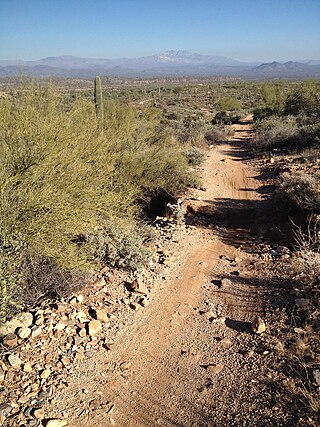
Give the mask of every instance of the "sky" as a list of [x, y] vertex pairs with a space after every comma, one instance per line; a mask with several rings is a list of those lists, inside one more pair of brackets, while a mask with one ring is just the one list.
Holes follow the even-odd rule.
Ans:
[[135, 57], [151, 55], [169, 50], [186, 50], [202, 54], [221, 55], [244, 61], [260, 61], [314, 59], [320, 59], [320, 0], [0, 0], [0, 59], [14, 59], [33, 60], [50, 56], [71, 55], [82, 57], [101, 58]]

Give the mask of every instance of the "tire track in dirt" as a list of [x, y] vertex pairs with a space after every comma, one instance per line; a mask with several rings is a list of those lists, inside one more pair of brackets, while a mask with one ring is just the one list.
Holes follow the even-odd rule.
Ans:
[[[264, 310], [263, 287], [258, 290], [244, 280], [234, 280], [232, 291], [216, 291], [209, 279], [223, 275], [228, 269], [229, 259], [249, 257], [238, 247], [250, 238], [250, 226], [256, 219], [261, 197], [257, 190], [261, 183], [256, 177], [258, 173], [246, 163], [246, 143], [251, 138], [251, 122], [249, 118], [234, 126], [236, 133], [234, 138], [213, 148], [210, 152], [203, 169], [203, 180], [206, 191], [195, 191], [196, 200], [186, 201], [194, 210], [221, 222], [221, 227], [194, 227], [181, 229], [175, 265], [161, 290], [156, 294], [147, 308], [137, 313], [134, 324], [123, 326], [110, 353], [96, 353], [93, 358], [80, 365], [71, 385], [58, 396], [56, 402], [68, 415], [70, 425], [76, 427], [98, 427], [113, 425], [122, 427], [171, 426], [191, 427], [196, 426], [245, 425], [234, 420], [225, 425], [230, 401], [241, 414], [242, 399], [247, 398], [251, 412], [255, 404], [254, 392], [250, 387], [252, 371], [255, 362], [248, 368], [244, 367], [239, 349], [251, 343], [253, 338], [248, 332], [249, 323], [255, 314]], [[87, 390], [87, 399], [99, 396], [106, 402], [111, 402], [113, 410], [109, 413], [92, 413], [88, 416], [79, 416], [79, 412], [70, 408], [77, 408], [78, 393], [82, 388]], [[209, 322], [200, 312], [213, 307], [225, 317], [225, 321]], [[208, 375], [208, 364], [218, 365], [222, 361], [223, 371], [213, 376]], [[122, 374], [117, 376], [110, 368], [120, 361], [126, 364]], [[250, 397], [253, 392], [252, 408]]]

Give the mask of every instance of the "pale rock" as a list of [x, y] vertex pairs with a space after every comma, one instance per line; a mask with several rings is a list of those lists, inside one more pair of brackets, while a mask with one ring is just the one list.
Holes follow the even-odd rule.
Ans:
[[102, 277], [103, 278], [98, 278], [94, 283], [94, 285], [100, 287], [104, 287], [106, 284], [106, 280]]
[[4, 337], [3, 340], [3, 344], [7, 347], [11, 348], [16, 346], [17, 345], [18, 337], [14, 333], [10, 333]]
[[3, 382], [5, 378], [5, 374], [4, 370], [0, 367], [0, 383], [1, 383]]
[[34, 326], [36, 327], [32, 327], [31, 332], [32, 330], [31, 334], [31, 338], [33, 339], [36, 338], [42, 334], [42, 327], [40, 326]]
[[104, 322], [108, 322], [109, 320], [108, 314], [106, 310], [100, 309], [96, 309], [98, 310], [94, 310], [94, 318], [99, 321]]
[[6, 335], [10, 333], [14, 333], [16, 329], [20, 327], [23, 328], [31, 326], [33, 322], [33, 316], [31, 313], [27, 312], [23, 312], [18, 315], [9, 321], [4, 323], [0, 328], [0, 336], [2, 336]]
[[28, 373], [32, 372], [33, 369], [31, 364], [27, 362], [28, 363], [25, 363], [23, 367], [23, 371], [26, 373]]
[[102, 329], [102, 325], [100, 321], [98, 320], [93, 320], [89, 322], [88, 331], [89, 331], [89, 335], [92, 336], [96, 335], [100, 333]]
[[211, 320], [209, 319], [213, 319], [217, 318], [217, 315], [215, 311], [211, 310], [208, 311], [203, 313], [203, 316], [208, 319]]
[[146, 285], [141, 279], [137, 278], [130, 284], [130, 286], [133, 291], [133, 292], [143, 294], [147, 294], [148, 292]]
[[252, 331], [257, 334], [261, 334], [266, 331], [266, 325], [264, 321], [261, 317], [257, 316], [258, 317], [255, 317], [252, 323]]
[[147, 307], [149, 304], [149, 300], [145, 298], [142, 298], [139, 302], [142, 307]]
[[18, 338], [24, 339], [28, 338], [31, 334], [31, 329], [28, 327], [24, 327], [26, 328], [19, 328], [17, 332], [17, 335], [20, 337]]
[[254, 351], [252, 350], [246, 350], [242, 352], [243, 356], [248, 357], [252, 357], [254, 355]]
[[47, 427], [63, 427], [67, 425], [68, 424], [66, 420], [52, 419], [48, 421], [47, 422], [45, 425]]
[[83, 323], [88, 321], [86, 313], [83, 311], [78, 311], [80, 312], [76, 313], [75, 317], [79, 322]]
[[221, 281], [221, 287], [228, 287], [232, 285], [232, 283], [230, 279], [224, 278]]
[[60, 322], [56, 324], [54, 328], [57, 331], [63, 331], [64, 329], [67, 325], [65, 323], [61, 322]]
[[14, 354], [10, 354], [8, 357], [8, 361], [10, 365], [14, 368], [19, 368], [21, 365], [21, 360], [18, 356]]
[[84, 296], [81, 294], [77, 296], [77, 300], [79, 304], [80, 302], [80, 304], [84, 302]]
[[318, 387], [320, 387], [320, 368], [314, 368], [312, 372], [314, 380]]
[[221, 364], [217, 364], [215, 365], [211, 365], [207, 366], [207, 372], [211, 375], [216, 375], [220, 373], [224, 367], [225, 366]]
[[87, 334], [86, 330], [85, 328], [81, 328], [78, 332], [78, 334], [80, 338], [84, 338]]
[[40, 420], [43, 420], [45, 415], [44, 409], [42, 408], [38, 408], [40, 409], [36, 409], [33, 411], [33, 415], [36, 419]]
[[41, 380], [42, 379], [46, 379], [50, 376], [51, 372], [50, 369], [46, 369], [42, 371], [40, 375]]

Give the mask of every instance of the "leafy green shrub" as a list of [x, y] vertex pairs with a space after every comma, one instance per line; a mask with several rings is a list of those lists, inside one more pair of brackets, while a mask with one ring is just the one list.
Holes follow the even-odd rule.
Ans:
[[202, 164], [205, 158], [205, 152], [197, 147], [195, 147], [191, 146], [184, 150], [184, 153], [187, 159], [189, 165], [194, 166], [198, 166]]
[[290, 199], [300, 208], [305, 211], [320, 213], [320, 176], [315, 174], [311, 175], [305, 173], [299, 172], [301, 173], [288, 174], [290, 173], [283, 173], [281, 181], [281, 189], [286, 195]]
[[[49, 291], [53, 284], [36, 280], [35, 275], [40, 274], [44, 265], [48, 278], [50, 268], [56, 272], [52, 277], [58, 277], [60, 273], [69, 279], [62, 284], [70, 287], [72, 280], [87, 272], [101, 261], [133, 268], [141, 258], [139, 245], [130, 240], [130, 232], [142, 208], [150, 198], [163, 191], [176, 194], [189, 185], [190, 175], [186, 159], [170, 133], [160, 128], [161, 114], [155, 109], [150, 109], [140, 116], [135, 110], [116, 101], [104, 102], [103, 124], [98, 124], [93, 100], [76, 99], [66, 107], [64, 97], [52, 86], [43, 88], [32, 85], [17, 92], [11, 99], [0, 99], [0, 296], [4, 318], [10, 300], [17, 294], [14, 289], [25, 289], [31, 278], [42, 289], [35, 293], [41, 294], [44, 287]], [[104, 256], [100, 257], [93, 249], [100, 240], [104, 242]], [[91, 240], [80, 236], [96, 236]], [[23, 294], [21, 303], [25, 303]]]
[[216, 103], [216, 107], [221, 111], [238, 111], [242, 109], [242, 104], [240, 100], [230, 97], [221, 97]]

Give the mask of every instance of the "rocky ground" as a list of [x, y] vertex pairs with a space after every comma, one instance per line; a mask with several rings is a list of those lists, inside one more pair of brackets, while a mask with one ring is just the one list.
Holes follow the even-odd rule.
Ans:
[[283, 232], [279, 232], [279, 227], [270, 197], [272, 190], [261, 171], [247, 156], [247, 145], [251, 138], [250, 121], [235, 126], [235, 138], [211, 149], [203, 169], [204, 189], [196, 191], [182, 201], [187, 213], [184, 221], [159, 217], [153, 224], [157, 238], [150, 248], [152, 253], [148, 268], [135, 274], [104, 269], [93, 283], [88, 283], [81, 292], [68, 299], [54, 302], [44, 301], [32, 311], [22, 314], [2, 327], [1, 390], [0, 418], [3, 426], [63, 426], [86, 427], [114, 425], [121, 426], [270, 426], [317, 425], [311, 420], [305, 419], [291, 410], [281, 385], [286, 379], [281, 369], [282, 339], [292, 328], [288, 314], [292, 305], [299, 302], [289, 279], [293, 256]]

